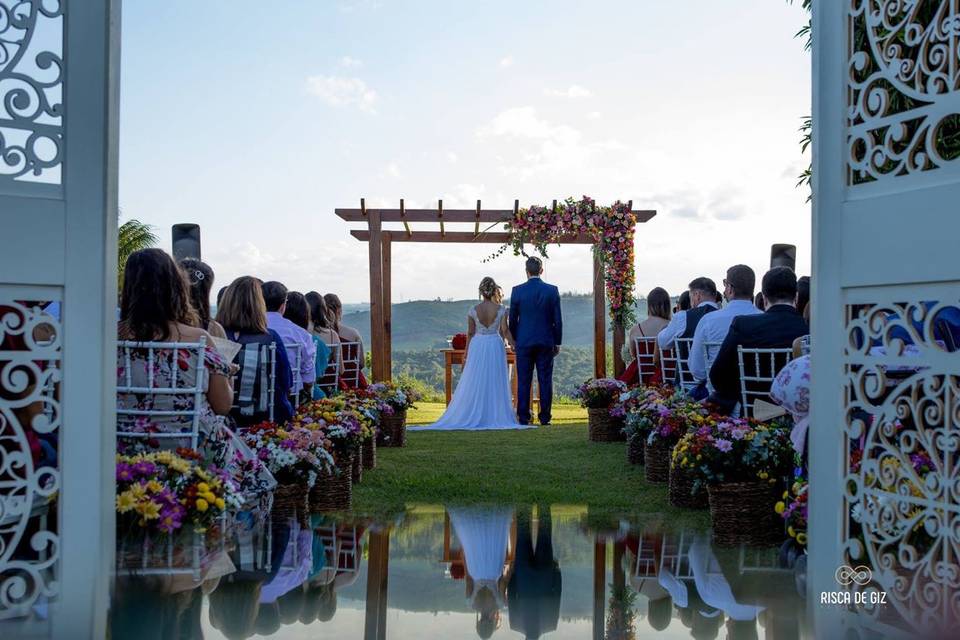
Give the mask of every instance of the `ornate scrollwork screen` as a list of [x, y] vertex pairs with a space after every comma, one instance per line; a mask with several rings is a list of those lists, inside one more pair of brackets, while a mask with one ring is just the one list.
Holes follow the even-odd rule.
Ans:
[[907, 628], [941, 627], [960, 618], [960, 411], [960, 296], [944, 299], [907, 299], [890, 289], [887, 300], [867, 302], [847, 305], [845, 362], [846, 396], [844, 434], [849, 453], [845, 471], [845, 511], [848, 515], [844, 539], [845, 562], [851, 566], [866, 566], [873, 574], [869, 584], [850, 587], [869, 594], [861, 601], [885, 606], [867, 606], [857, 613], [873, 622]]
[[63, 51], [63, 0], [0, 0], [0, 190], [14, 182], [37, 182], [60, 185], [64, 142], [62, 85], [64, 76]]
[[57, 595], [57, 563], [59, 559], [59, 537], [57, 529], [57, 498], [60, 487], [60, 410], [61, 356], [60, 303], [56, 301], [16, 300], [9, 293], [0, 296], [0, 620], [15, 618], [30, 620], [35, 606], [46, 607]]
[[849, 185], [862, 185], [895, 178], [938, 172], [937, 180], [956, 175], [960, 163], [954, 162], [960, 155], [960, 10], [958, 0], [846, 0], [848, 4], [848, 63], [847, 78], [848, 134], [847, 181]]

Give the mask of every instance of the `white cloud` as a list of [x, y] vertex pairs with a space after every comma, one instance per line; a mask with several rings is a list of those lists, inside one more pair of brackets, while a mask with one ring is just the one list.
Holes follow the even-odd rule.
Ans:
[[449, 163], [454, 164], [458, 162], [458, 155], [454, 152], [449, 150], [446, 154], [446, 159], [447, 159]]
[[339, 61], [339, 66], [346, 68], [357, 68], [363, 66], [362, 60], [357, 59], [350, 56], [343, 56]]
[[401, 172], [399, 166], [396, 162], [390, 162], [386, 167], [384, 171], [388, 176], [392, 177], [397, 178], [401, 177]]
[[507, 68], [513, 66], [514, 62], [512, 55], [508, 55], [500, 59], [499, 64], [500, 68]]
[[601, 119], [602, 115], [599, 111], [592, 111], [587, 114], [587, 119], [592, 120], [597, 120]]
[[592, 97], [593, 93], [589, 90], [579, 85], [574, 84], [563, 90], [553, 89], [548, 89], [544, 91], [545, 95], [552, 97], [558, 97], [574, 99]]
[[378, 93], [368, 86], [361, 78], [353, 77], [316, 75], [307, 78], [306, 85], [308, 93], [315, 96], [330, 106], [339, 107], [355, 106], [366, 113], [375, 113], [374, 106], [378, 99]]
[[572, 142], [579, 139], [581, 133], [573, 128], [566, 125], [553, 125], [538, 116], [535, 108], [531, 106], [509, 108], [501, 112], [488, 124], [482, 127], [477, 131], [477, 135], [482, 138], [491, 137], [500, 137], [550, 139], [559, 142]]
[[481, 184], [477, 185], [465, 183], [455, 185], [453, 192], [444, 193], [442, 197], [445, 208], [465, 208], [469, 209], [474, 208], [478, 199], [482, 199], [485, 190], [485, 186]]

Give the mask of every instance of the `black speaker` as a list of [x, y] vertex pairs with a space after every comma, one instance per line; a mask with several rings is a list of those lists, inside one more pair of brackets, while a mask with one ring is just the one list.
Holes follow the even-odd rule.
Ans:
[[771, 248], [771, 252], [770, 267], [786, 266], [795, 271], [797, 246], [790, 244], [774, 244]]
[[174, 258], [178, 261], [187, 258], [201, 259], [201, 251], [200, 226], [196, 224], [175, 224], [172, 228], [172, 249]]

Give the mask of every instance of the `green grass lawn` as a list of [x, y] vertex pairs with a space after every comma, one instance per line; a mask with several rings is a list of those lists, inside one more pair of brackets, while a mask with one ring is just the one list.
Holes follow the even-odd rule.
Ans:
[[[412, 505], [423, 504], [463, 505], [480, 503], [573, 505], [589, 507], [591, 511], [626, 517], [653, 517], [669, 525], [705, 529], [710, 521], [707, 512], [679, 510], [668, 505], [666, 485], [652, 485], [645, 482], [642, 467], [628, 465], [624, 443], [592, 443], [588, 441], [584, 410], [576, 406], [561, 406], [555, 409], [554, 425], [533, 430], [497, 432], [431, 432], [409, 433], [405, 448], [379, 448], [377, 469], [364, 473], [363, 482], [354, 489], [355, 511], [371, 513], [401, 511]], [[410, 417], [412, 424], [429, 424], [442, 413], [443, 405], [422, 404]]]

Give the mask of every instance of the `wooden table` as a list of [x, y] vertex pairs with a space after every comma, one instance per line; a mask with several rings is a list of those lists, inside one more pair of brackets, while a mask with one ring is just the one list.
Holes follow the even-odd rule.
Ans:
[[[464, 350], [450, 349], [445, 349], [441, 351], [444, 355], [445, 365], [445, 376], [444, 374], [446, 404], [449, 405], [452, 397], [453, 388], [452, 384], [453, 370], [453, 365], [458, 365], [462, 368], [464, 364]], [[516, 373], [516, 354], [511, 350], [507, 350], [507, 363], [510, 371], [513, 405], [516, 406], [517, 401], [518, 381]]]

